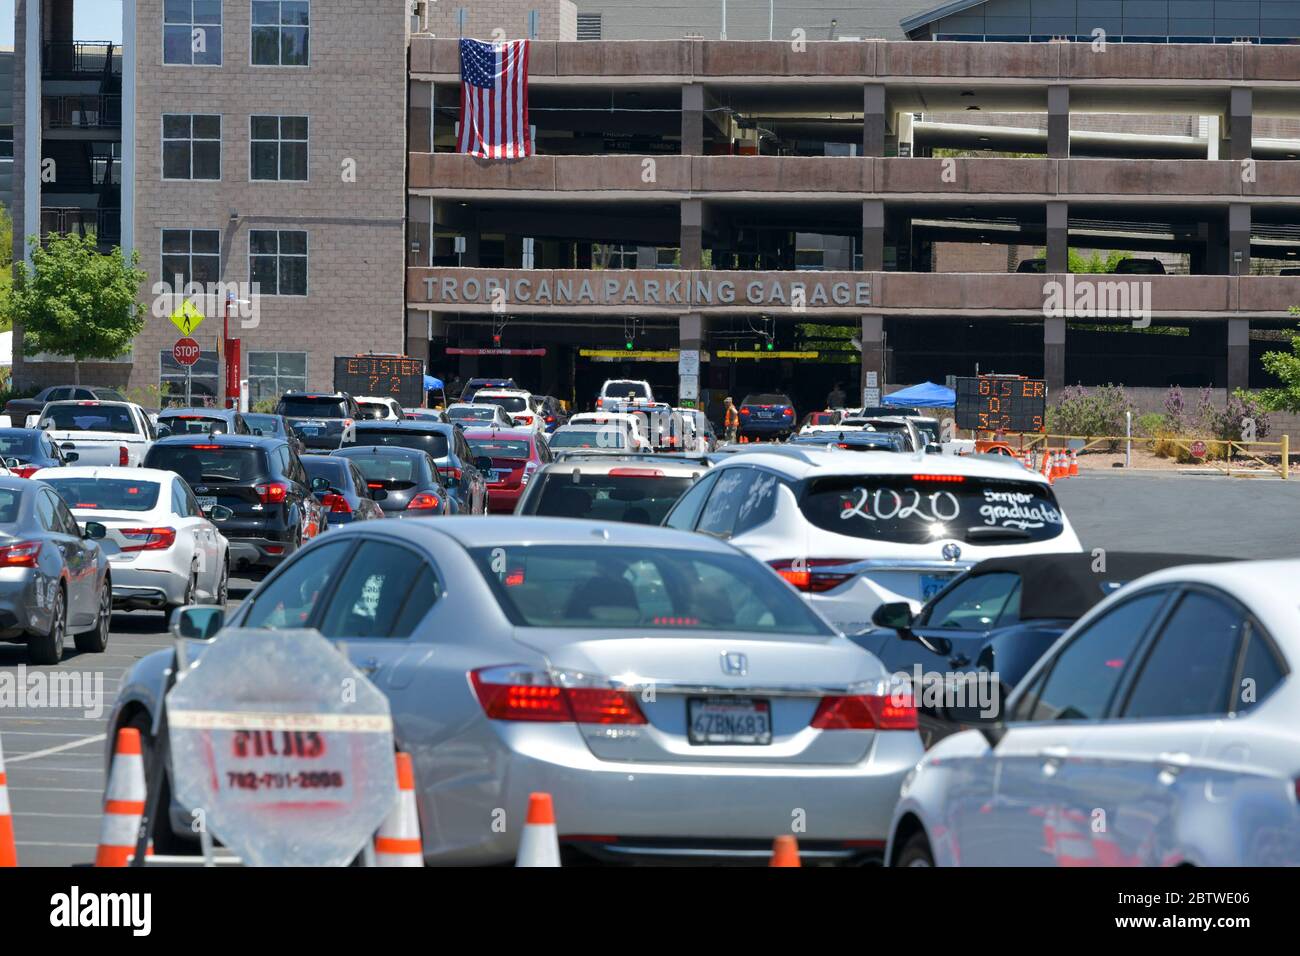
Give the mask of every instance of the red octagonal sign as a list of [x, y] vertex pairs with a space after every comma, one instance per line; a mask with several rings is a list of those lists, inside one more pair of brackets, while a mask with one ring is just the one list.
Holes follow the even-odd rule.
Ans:
[[200, 356], [200, 347], [196, 341], [187, 337], [178, 340], [173, 349], [173, 356], [176, 362], [183, 366], [192, 366], [197, 363]]

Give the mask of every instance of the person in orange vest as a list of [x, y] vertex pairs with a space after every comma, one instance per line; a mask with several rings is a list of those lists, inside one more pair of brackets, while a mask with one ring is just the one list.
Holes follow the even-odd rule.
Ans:
[[740, 421], [739, 413], [734, 404], [732, 397], [728, 396], [724, 400], [724, 427], [725, 439], [727, 443], [736, 443], [738, 438], [738, 432]]

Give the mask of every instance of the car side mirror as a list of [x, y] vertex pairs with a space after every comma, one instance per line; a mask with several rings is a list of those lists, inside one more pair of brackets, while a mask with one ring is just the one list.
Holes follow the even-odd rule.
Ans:
[[328, 479], [321, 477], [312, 478], [311, 485], [311, 490], [314, 492], [325, 492], [330, 490], [330, 485]]
[[370, 496], [374, 501], [379, 502], [387, 499], [389, 493], [384, 489], [381, 488], [377, 489], [369, 489]]
[[93, 521], [88, 521], [84, 523], [82, 536], [86, 539], [99, 541], [104, 539], [107, 535], [107, 530], [106, 526], [99, 522]]
[[910, 631], [913, 621], [911, 606], [906, 602], [888, 602], [880, 605], [874, 610], [871, 621], [875, 626], [906, 632]]
[[176, 609], [172, 614], [169, 624], [170, 630], [175, 637], [206, 641], [214, 638], [224, 625], [225, 608], [209, 605], [188, 605]]
[[227, 506], [215, 505], [205, 514], [209, 519], [216, 522], [222, 522], [228, 520], [235, 515], [233, 510]]
[[63, 455], [65, 462], [72, 463], [79, 461], [79, 452], [64, 452]]
[[263, 436], [264, 432], [261, 428], [252, 428], [252, 434], [256, 436]]
[[486, 456], [479, 456], [474, 459], [475, 468], [481, 472], [490, 472], [493, 466], [491, 458]]
[[156, 436], [160, 439], [168, 437], [173, 433], [169, 426], [160, 424], [156, 426]]

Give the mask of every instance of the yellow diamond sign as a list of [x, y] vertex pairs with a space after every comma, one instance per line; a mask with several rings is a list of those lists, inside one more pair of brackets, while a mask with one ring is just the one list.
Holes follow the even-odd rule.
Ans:
[[189, 336], [195, 332], [204, 319], [203, 313], [189, 300], [187, 300], [171, 314], [170, 320], [184, 336]]

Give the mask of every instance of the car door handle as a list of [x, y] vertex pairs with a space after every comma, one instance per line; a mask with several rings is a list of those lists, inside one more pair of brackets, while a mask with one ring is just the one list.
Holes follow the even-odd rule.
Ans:
[[379, 668], [380, 664], [378, 659], [372, 656], [368, 658], [361, 664], [359, 669], [363, 671], [368, 676], [376, 672]]
[[952, 667], [964, 667], [970, 663], [970, 659], [965, 655], [960, 653], [950, 657], [949, 662]]

